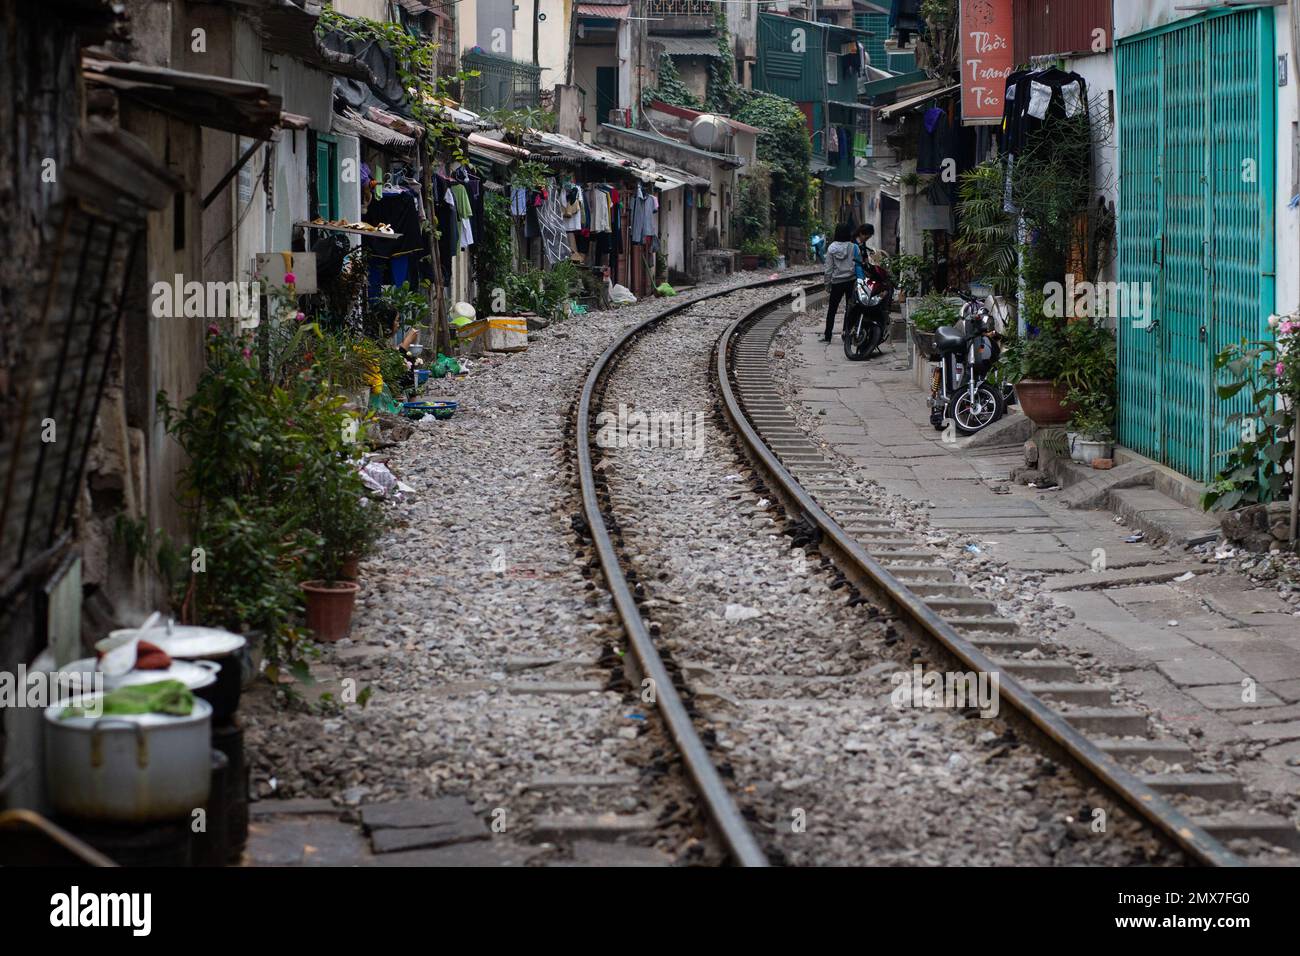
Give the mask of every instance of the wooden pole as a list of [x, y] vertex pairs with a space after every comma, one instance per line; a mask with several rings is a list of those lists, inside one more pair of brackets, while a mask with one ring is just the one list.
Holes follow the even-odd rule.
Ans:
[[431, 312], [435, 317], [435, 341], [436, 351], [449, 355], [451, 350], [450, 334], [445, 301], [444, 286], [439, 248], [438, 199], [434, 194], [432, 185], [433, 179], [432, 169], [433, 151], [430, 147], [426, 152], [425, 161], [422, 165], [422, 190], [429, 202], [428, 214], [430, 223], [429, 236], [429, 251], [434, 279], [430, 287], [430, 302]]

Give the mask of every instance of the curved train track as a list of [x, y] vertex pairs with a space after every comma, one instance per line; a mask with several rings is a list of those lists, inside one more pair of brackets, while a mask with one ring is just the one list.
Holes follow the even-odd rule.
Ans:
[[[615, 368], [641, 338], [702, 302], [768, 286], [787, 287], [734, 318], [717, 341], [711, 363], [721, 415], [763, 489], [774, 496], [800, 532], [870, 603], [887, 609], [908, 633], [932, 644], [939, 656], [974, 672], [995, 676], [1003, 714], [1041, 749], [1099, 789], [1192, 863], [1224, 867], [1241, 863], [1219, 841], [1169, 802], [1161, 792], [1178, 792], [1157, 776], [1133, 774], [1119, 760], [1132, 750], [1160, 755], [1160, 742], [1134, 745], [1133, 713], [1094, 706], [1099, 688], [1069, 682], [1047, 662], [994, 657], [1000, 653], [1018, 653], [1038, 643], [1014, 634], [1015, 624], [996, 617], [996, 609], [959, 584], [937, 557], [892, 530], [889, 516], [870, 512], [797, 426], [771, 384], [768, 355], [774, 335], [791, 317], [789, 283], [810, 279], [812, 272], [792, 274], [725, 290], [673, 306], [626, 332], [603, 353], [588, 373], [576, 410], [577, 471], [586, 530], [626, 635], [638, 679], [652, 682], [654, 705], [680, 755], [703, 809], [731, 862], [744, 866], [769, 865], [761, 842], [725, 781], [716, 755], [697, 729], [698, 712], [679, 666], [665, 663], [657, 624], [648, 621], [647, 590], [624, 558], [614, 497], [596, 466], [593, 426]], [[1085, 730], [1114, 735], [1094, 743]]]

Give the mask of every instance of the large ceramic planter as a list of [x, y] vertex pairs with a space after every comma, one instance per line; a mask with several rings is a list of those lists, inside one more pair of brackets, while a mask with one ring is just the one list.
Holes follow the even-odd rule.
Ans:
[[1038, 428], [1066, 424], [1070, 419], [1074, 410], [1072, 405], [1064, 404], [1068, 389], [1048, 380], [1023, 380], [1016, 384], [1015, 388], [1021, 410]]
[[356, 597], [359, 587], [358, 583], [340, 580], [335, 582], [314, 581], [304, 582], [301, 586], [305, 594], [306, 612], [306, 623], [316, 639], [325, 642], [336, 642], [348, 636]]
[[759, 261], [760, 257], [756, 255], [741, 255], [742, 270], [747, 271], [751, 271], [756, 270], [759, 266]]

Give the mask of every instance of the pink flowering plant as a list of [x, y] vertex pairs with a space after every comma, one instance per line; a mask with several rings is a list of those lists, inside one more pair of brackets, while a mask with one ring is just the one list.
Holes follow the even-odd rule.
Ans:
[[1215, 359], [1218, 399], [1228, 401], [1243, 395], [1248, 407], [1229, 416], [1227, 421], [1240, 427], [1239, 444], [1226, 454], [1225, 463], [1201, 500], [1205, 510], [1227, 511], [1240, 506], [1287, 499], [1293, 482], [1289, 467], [1294, 458], [1296, 410], [1300, 394], [1300, 319], [1271, 317], [1269, 324], [1275, 335], [1272, 340], [1239, 343], [1224, 350]]

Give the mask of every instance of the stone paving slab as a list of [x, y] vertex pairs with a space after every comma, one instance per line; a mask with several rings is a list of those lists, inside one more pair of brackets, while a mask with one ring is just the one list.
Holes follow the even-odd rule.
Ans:
[[405, 800], [363, 805], [360, 810], [362, 826], [371, 831], [389, 828], [410, 828], [433, 827], [478, 821], [471, 804], [464, 797], [452, 796], [432, 799]]
[[367, 841], [355, 825], [319, 816], [299, 816], [267, 820], [251, 820], [249, 828], [249, 838], [245, 856], [245, 864], [256, 866], [360, 866], [370, 857]]

